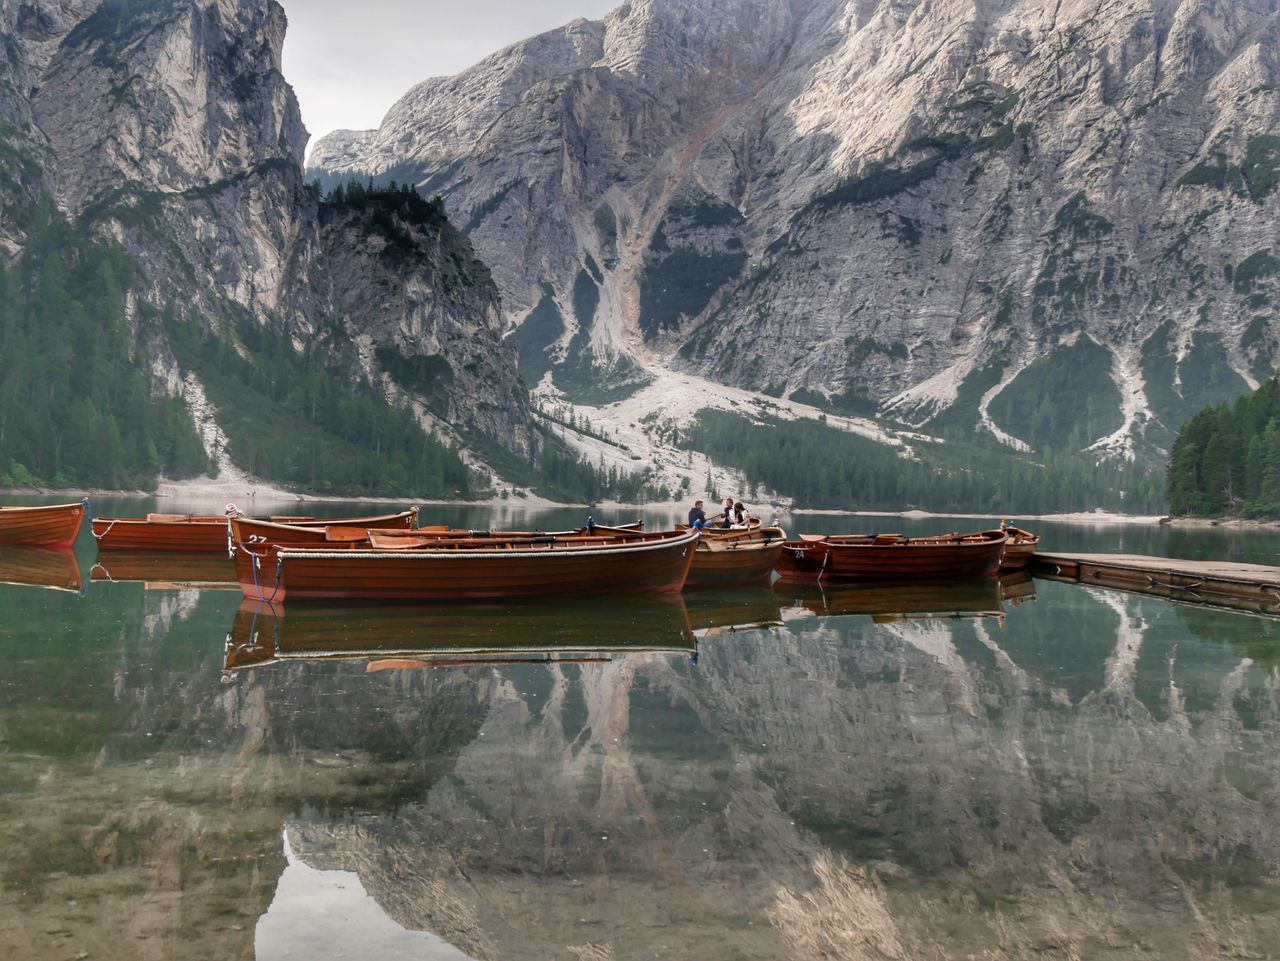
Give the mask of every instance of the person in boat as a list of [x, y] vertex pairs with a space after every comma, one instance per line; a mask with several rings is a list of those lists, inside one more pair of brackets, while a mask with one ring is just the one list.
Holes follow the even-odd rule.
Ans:
[[732, 527], [739, 528], [745, 528], [749, 526], [749, 516], [744, 504], [740, 501], [736, 501], [733, 506], [732, 521]]
[[731, 497], [725, 499], [724, 507], [722, 512], [719, 516], [719, 522], [718, 526], [727, 529], [732, 527], [734, 522], [734, 501]]
[[706, 524], [707, 516], [703, 507], [703, 500], [699, 499], [694, 502], [694, 506], [688, 511], [688, 527], [700, 528]]

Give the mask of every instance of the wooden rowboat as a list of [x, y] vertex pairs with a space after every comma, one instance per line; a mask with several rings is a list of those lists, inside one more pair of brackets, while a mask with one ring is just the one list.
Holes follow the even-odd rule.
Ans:
[[695, 532], [634, 533], [630, 534], [475, 538], [382, 536], [368, 531], [367, 545], [280, 546], [253, 542], [237, 518], [230, 519], [238, 578], [245, 596], [279, 603], [287, 598], [413, 600], [437, 601], [670, 592], [681, 590], [688, 575], [698, 537]]
[[801, 535], [801, 540], [784, 542], [775, 569], [782, 580], [817, 580], [825, 571], [828, 552], [824, 542], [825, 535]]
[[704, 535], [698, 544], [686, 587], [691, 588], [722, 586], [733, 584], [754, 584], [767, 585], [783, 551], [785, 533], [781, 528], [771, 527], [731, 532], [743, 536], [725, 537], [709, 537]]
[[[95, 518], [92, 523], [93, 534], [100, 550], [207, 552], [227, 551], [229, 543], [226, 515], [189, 515], [152, 513], [143, 518]], [[311, 517], [275, 517], [271, 522], [288, 526], [302, 525], [319, 527], [338, 525], [372, 529], [413, 529], [419, 508], [414, 508], [394, 514], [324, 520]]]
[[909, 580], [919, 578], [962, 578], [995, 576], [1008, 538], [1001, 530], [978, 533], [912, 537], [895, 534], [833, 536], [823, 540], [828, 553], [823, 577], [833, 579], [886, 580]]
[[82, 592], [82, 580], [76, 555], [69, 548], [57, 549], [18, 546], [10, 547], [0, 547], [0, 583], [5, 584], [36, 587], [78, 593]]
[[629, 536], [641, 532], [641, 523], [614, 527], [598, 525], [559, 531], [501, 531], [454, 529], [444, 525], [401, 530], [362, 527], [347, 521], [328, 524], [286, 524], [243, 517], [237, 519], [237, 529], [243, 542], [249, 545], [300, 546], [330, 545], [344, 547], [370, 547], [369, 534], [375, 530], [384, 546], [416, 547], [442, 540], [479, 540], [496, 538], [500, 540], [562, 538], [589, 535], [600, 538]]
[[[750, 517], [746, 526], [722, 527], [709, 522], [701, 528], [703, 535], [709, 537], [728, 538], [748, 536], [761, 528], [762, 523], [759, 518]], [[686, 530], [691, 528], [686, 524], [676, 524], [676, 530]]]
[[1009, 526], [1007, 519], [998, 529], [1006, 534], [1008, 539], [1000, 566], [1001, 571], [1023, 570], [1029, 566], [1034, 557], [1039, 541], [1039, 536], [1023, 529]]
[[576, 530], [582, 533], [635, 533], [643, 530], [643, 520], [638, 520], [620, 525], [600, 525], [589, 519], [589, 524]]
[[88, 508], [87, 500], [78, 503], [35, 507], [0, 507], [0, 544], [5, 544], [54, 548], [69, 548], [73, 546]]

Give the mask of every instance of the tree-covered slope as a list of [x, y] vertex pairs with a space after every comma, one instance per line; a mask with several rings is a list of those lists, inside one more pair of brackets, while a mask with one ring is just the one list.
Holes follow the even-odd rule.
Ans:
[[37, 4], [0, 4], [0, 260], [8, 269], [0, 312], [6, 410], [0, 432], [0, 482], [150, 487], [161, 473], [172, 478], [226, 466], [278, 484], [338, 494], [454, 495], [489, 489], [496, 462], [510, 463], [522, 486], [544, 485], [583, 499], [608, 480], [607, 472], [573, 461], [586, 483], [565, 483], [561, 461], [545, 465], [547, 442], [534, 424], [490, 272], [436, 200], [402, 187], [378, 190], [346, 185], [326, 196], [303, 179], [302, 158], [307, 136], [291, 89], [280, 71], [286, 16], [276, 0], [62, 0]]
[[116, 488], [150, 487], [159, 473], [178, 478], [208, 471], [210, 462], [180, 401], [153, 394], [145, 360], [145, 343], [157, 331], [145, 325], [130, 326], [125, 296], [135, 283], [134, 263], [117, 243], [92, 237], [66, 223], [48, 201], [29, 209], [23, 223], [25, 246], [14, 266], [0, 272], [0, 477], [0, 485], [97, 486]]
[[1274, 378], [1255, 391], [1231, 404], [1207, 408], [1192, 418], [1179, 433], [1172, 449], [1168, 478], [1169, 509], [1174, 514], [1200, 516], [1280, 517], [1280, 381]]

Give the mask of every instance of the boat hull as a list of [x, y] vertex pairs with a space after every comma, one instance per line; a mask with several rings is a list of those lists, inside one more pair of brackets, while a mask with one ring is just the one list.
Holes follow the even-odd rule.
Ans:
[[799, 541], [788, 541], [783, 544], [775, 569], [782, 580], [816, 580], [823, 574], [827, 560], [827, 548], [821, 540], [801, 540]]
[[[152, 514], [145, 518], [96, 518], [91, 525], [100, 550], [123, 551], [170, 551], [191, 553], [227, 551], [230, 546], [226, 516], [196, 515], [162, 515]], [[275, 518], [274, 523], [279, 525], [321, 528], [328, 525], [370, 529], [411, 530], [416, 520], [417, 508], [396, 514], [357, 518], [318, 520], [310, 518]]]
[[1024, 570], [1029, 567], [1035, 556], [1040, 536], [1022, 529], [1008, 526], [999, 528], [1008, 537], [1000, 568], [1002, 572]]
[[767, 585], [783, 551], [783, 541], [775, 540], [771, 542], [759, 541], [734, 541], [724, 545], [699, 543], [685, 588], [696, 588], [752, 584]]
[[1012, 544], [1006, 547], [1000, 566], [1000, 571], [1016, 571], [1025, 570], [1031, 563], [1034, 558], [1037, 546], [1033, 544]]
[[70, 504], [35, 507], [0, 507], [0, 544], [52, 548], [59, 549], [73, 547], [87, 510], [85, 502]]
[[693, 561], [696, 533], [672, 535], [637, 535], [637, 540], [572, 546], [515, 542], [505, 547], [458, 547], [404, 550], [261, 548], [237, 544], [236, 565], [241, 588], [247, 597], [278, 603], [290, 599], [361, 599], [395, 601], [442, 601], [533, 598], [537, 597], [678, 592], [682, 589]]
[[993, 577], [998, 571], [1006, 540], [1003, 534], [950, 540], [943, 538], [901, 538], [883, 543], [877, 538], [850, 540], [828, 539], [825, 543], [829, 552], [824, 577], [835, 580], [901, 581], [926, 578], [958, 578]]

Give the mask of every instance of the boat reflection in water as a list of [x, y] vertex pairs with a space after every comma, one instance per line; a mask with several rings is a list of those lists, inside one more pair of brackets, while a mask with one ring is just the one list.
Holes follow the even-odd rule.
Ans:
[[781, 626], [783, 622], [778, 595], [765, 586], [718, 591], [690, 591], [683, 595], [690, 622], [696, 636], [701, 639], [747, 631]]
[[197, 588], [204, 590], [239, 590], [234, 563], [226, 554], [136, 551], [121, 550], [117, 551], [100, 551], [90, 573], [91, 581], [120, 582], [144, 582], [147, 590], [173, 590]]
[[0, 583], [21, 586], [29, 586], [78, 593], [82, 593], [83, 585], [78, 562], [73, 550], [32, 547], [4, 546], [0, 548]]
[[990, 617], [1003, 621], [1006, 603], [1016, 605], [1036, 599], [1034, 581], [1025, 572], [999, 579], [981, 578], [951, 582], [936, 581], [905, 584], [859, 584], [828, 582], [778, 581], [773, 588], [782, 606], [782, 617], [787, 620], [810, 616], [869, 615], [875, 623], [910, 620], [981, 618]]
[[608, 661], [619, 655], [654, 653], [679, 654], [696, 660], [697, 642], [680, 595], [658, 595], [539, 603], [430, 606], [331, 605], [317, 602], [277, 605], [246, 599], [239, 608], [226, 643], [225, 660], [226, 678], [243, 669], [292, 660], [368, 660], [367, 671], [514, 663], [583, 663]]
[[1030, 573], [1024, 569], [1002, 574], [999, 579], [1001, 590], [1002, 599], [1007, 605], [1018, 606], [1024, 603], [1034, 602], [1037, 598], [1035, 583], [1034, 579]]

